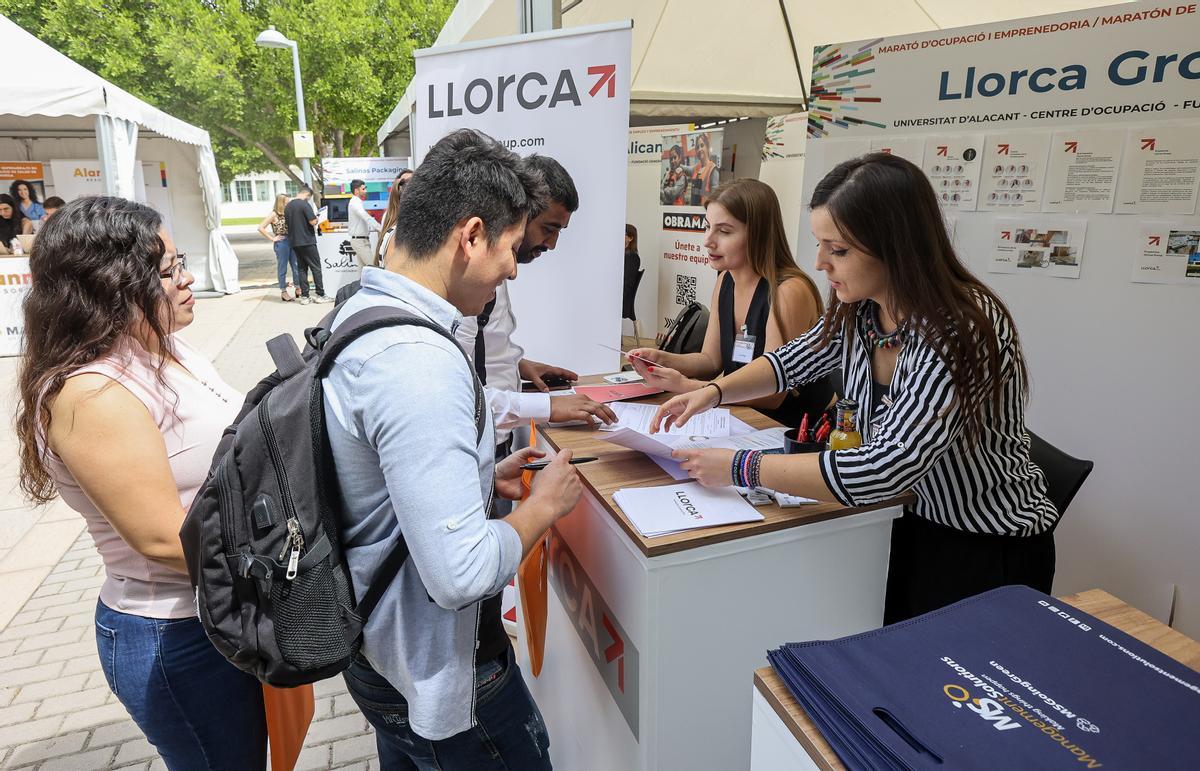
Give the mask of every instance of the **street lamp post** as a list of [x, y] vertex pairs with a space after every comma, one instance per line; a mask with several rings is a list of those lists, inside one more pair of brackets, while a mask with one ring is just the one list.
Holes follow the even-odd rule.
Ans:
[[[272, 48], [290, 48], [292, 53], [299, 131], [307, 131], [298, 49], [297, 43], [287, 38], [270, 25], [267, 30], [260, 33], [256, 38], [256, 44], [263, 47]], [[312, 183], [312, 178], [310, 162], [308, 158], [300, 158], [304, 183], [311, 187]]]

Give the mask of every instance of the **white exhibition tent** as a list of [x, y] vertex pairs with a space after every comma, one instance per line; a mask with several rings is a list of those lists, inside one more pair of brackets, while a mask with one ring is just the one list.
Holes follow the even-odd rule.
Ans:
[[55, 194], [48, 161], [59, 159], [100, 160], [104, 193], [134, 199], [145, 186], [136, 178], [144, 173], [143, 163], [155, 164], [155, 185], [166, 186], [166, 197], [155, 191], [179, 251], [187, 253], [189, 269], [196, 275], [195, 289], [237, 293], [237, 259], [220, 226], [221, 192], [208, 132], [175, 118], [110, 83], [49, 46], [4, 16], [0, 16], [0, 46], [8, 61], [22, 64], [0, 69], [0, 161], [47, 162], [46, 194]]
[[[564, 29], [633, 18], [630, 122], [636, 125], [750, 117], [759, 118], [804, 111], [814, 45], [895, 35], [1070, 11], [1095, 6], [1104, 0], [919, 0], [855, 0], [832, 4], [824, 0], [636, 0], [562, 0], [561, 18]], [[512, 0], [459, 0], [433, 46], [512, 36], [519, 33], [517, 12]], [[408, 154], [408, 120], [417, 96], [409, 88], [379, 130], [376, 138], [387, 154]]]

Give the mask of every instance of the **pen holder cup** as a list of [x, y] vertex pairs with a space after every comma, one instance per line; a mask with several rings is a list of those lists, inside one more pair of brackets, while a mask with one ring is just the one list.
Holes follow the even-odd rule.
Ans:
[[821, 451], [827, 449], [825, 442], [800, 442], [796, 439], [798, 431], [797, 427], [786, 430], [784, 437], [784, 453], [789, 454], [808, 453]]

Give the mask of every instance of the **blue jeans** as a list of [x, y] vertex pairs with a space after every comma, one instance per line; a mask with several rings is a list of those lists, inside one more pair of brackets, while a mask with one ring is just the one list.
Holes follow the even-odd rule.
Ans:
[[228, 663], [208, 640], [199, 619], [154, 619], [118, 612], [98, 601], [95, 618], [97, 646], [107, 684], [172, 771], [213, 770], [247, 771], [266, 767], [266, 728], [261, 685], [256, 679]]
[[299, 292], [300, 276], [297, 256], [291, 248], [289, 241], [286, 237], [281, 240], [273, 242], [274, 251], [277, 261], [277, 276], [280, 290], [286, 289], [286, 278], [287, 268], [290, 264], [293, 281]]
[[385, 771], [535, 771], [552, 769], [549, 754], [549, 739], [542, 717], [525, 684], [510, 645], [505, 656], [476, 666], [476, 726], [446, 739], [433, 741], [420, 737], [409, 727], [407, 704], [403, 696], [365, 662], [358, 657], [343, 675], [352, 697], [375, 730], [380, 767]]

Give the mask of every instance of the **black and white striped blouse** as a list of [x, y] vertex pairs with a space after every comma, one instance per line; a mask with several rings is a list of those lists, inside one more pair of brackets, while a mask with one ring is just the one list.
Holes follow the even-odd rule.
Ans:
[[[926, 343], [917, 331], [910, 329], [900, 351], [890, 389], [891, 402], [868, 420], [859, 420], [864, 445], [856, 449], [820, 453], [820, 466], [825, 482], [839, 501], [848, 506], [871, 504], [912, 490], [918, 499], [911, 511], [932, 522], [973, 533], [1032, 536], [1050, 529], [1059, 515], [1047, 496], [1044, 473], [1030, 461], [1030, 441], [1024, 422], [1023, 383], [1013, 359], [1013, 328], [991, 300], [981, 302], [996, 329], [1002, 356], [1003, 398], [999, 414], [989, 410], [976, 444], [968, 444], [949, 369], [932, 346]], [[810, 332], [765, 355], [775, 368], [779, 390], [797, 387], [843, 367], [846, 396], [856, 400], [866, 413], [873, 401], [874, 382], [864, 303], [860, 304], [854, 334], [836, 335], [826, 348], [813, 350], [823, 331], [823, 319]]]

